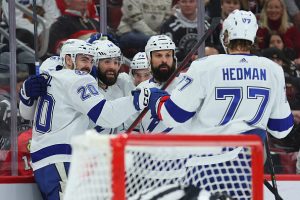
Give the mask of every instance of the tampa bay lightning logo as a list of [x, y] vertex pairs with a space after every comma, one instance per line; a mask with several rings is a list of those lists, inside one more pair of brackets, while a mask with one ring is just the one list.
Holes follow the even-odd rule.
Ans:
[[75, 70], [75, 73], [79, 75], [84, 75], [89, 74], [87, 72], [78, 70]]

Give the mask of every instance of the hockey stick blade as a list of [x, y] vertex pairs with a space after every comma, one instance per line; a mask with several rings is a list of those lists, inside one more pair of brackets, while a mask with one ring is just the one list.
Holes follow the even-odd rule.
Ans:
[[[264, 180], [264, 185], [268, 188], [270, 192], [274, 194], [275, 197], [276, 193], [276, 192], [272, 185], [265, 179]], [[279, 199], [277, 200], [283, 200], [282, 197], [279, 196], [279, 193], [277, 198]]]
[[[176, 69], [169, 78], [163, 85], [161, 89], [164, 90], [165, 90], [179, 73], [184, 69], [185, 65], [189, 62], [191, 58], [195, 53], [201, 45], [208, 37], [212, 35], [214, 31], [220, 23], [220, 19], [222, 18], [216, 17], [218, 18], [213, 18], [210, 26], [203, 36], [201, 37], [190, 51], [183, 60], [178, 68], [176, 68]], [[126, 133], [128, 133], [132, 132], [132, 131], [142, 119], [148, 111], [150, 109], [146, 108], [145, 108], [134, 121], [127, 130]]]

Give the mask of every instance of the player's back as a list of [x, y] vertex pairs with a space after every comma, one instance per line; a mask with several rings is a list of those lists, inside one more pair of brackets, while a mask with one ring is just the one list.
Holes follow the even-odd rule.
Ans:
[[[94, 78], [90, 75], [84, 72], [74, 70], [62, 69], [64, 70], [50, 72], [50, 85], [47, 90], [47, 95], [39, 98], [35, 114], [34, 120], [33, 137], [31, 147], [31, 153], [33, 160], [33, 168], [41, 168], [46, 163], [39, 157], [47, 157], [47, 154], [53, 154], [48, 162], [65, 162], [70, 158], [71, 149], [69, 144], [72, 136], [84, 133], [88, 129], [89, 123], [88, 113], [92, 105], [99, 103], [100, 94], [97, 88], [97, 84]], [[64, 155], [58, 155], [61, 151], [66, 153]], [[46, 155], [40, 153], [48, 151]], [[93, 101], [93, 103], [87, 102], [89, 101]]]
[[[210, 56], [193, 62], [187, 74], [187, 78], [177, 88], [172, 98], [175, 102], [175, 104], [187, 110], [194, 110], [201, 104], [201, 109], [196, 111], [197, 117], [193, 119], [193, 132], [210, 133], [239, 133], [256, 128], [266, 129], [269, 118], [285, 118], [289, 116], [290, 110], [285, 98], [284, 83], [284, 79], [281, 67], [269, 59], [252, 55], [239, 55], [222, 55]], [[274, 109], [274, 104], [286, 106]], [[185, 93], [185, 95], [176, 95], [179, 93]], [[184, 102], [190, 104], [187, 107]]]

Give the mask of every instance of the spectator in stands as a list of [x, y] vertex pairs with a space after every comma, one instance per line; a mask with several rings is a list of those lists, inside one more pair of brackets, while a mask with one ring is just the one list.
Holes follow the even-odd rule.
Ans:
[[282, 50], [279, 49], [274, 47], [270, 47], [272, 48], [267, 48], [262, 51], [262, 56], [266, 57], [272, 60], [282, 67], [284, 71], [286, 76], [295, 76], [296, 72], [292, 71], [296, 69], [291, 69], [291, 61], [286, 57], [285, 56]]
[[288, 20], [288, 16], [286, 8], [284, 3], [283, 0], [266, 0], [260, 15], [260, 21], [259, 28], [257, 32], [257, 43], [259, 48], [262, 49], [267, 48], [266, 39], [271, 33], [272, 32], [276, 32], [283, 36], [291, 27], [292, 25]]
[[[122, 17], [120, 23], [118, 27], [118, 33], [117, 33], [120, 37], [120, 47], [122, 51], [128, 57], [133, 57], [133, 55], [140, 51], [144, 51], [145, 46], [150, 36], [158, 34], [160, 30], [161, 25], [171, 14], [172, 0], [145, 0], [141, 1], [131, 0], [124, 0], [122, 7]], [[125, 49], [129, 49], [133, 52], [127, 51], [128, 53], [124, 52]]]
[[300, 24], [295, 24], [295, 25], [291, 27], [291, 28], [287, 30], [284, 36], [284, 42], [286, 46], [287, 47], [295, 50], [296, 54], [297, 60], [294, 61], [298, 64], [300, 64], [300, 30]]
[[84, 0], [65, 0], [66, 5], [66, 9], [64, 14], [57, 19], [57, 21], [52, 24], [50, 30], [50, 35], [48, 49], [48, 55], [58, 55], [61, 47], [64, 42], [68, 39], [88, 39], [93, 33], [99, 32], [99, 22], [94, 19], [87, 16], [88, 1]]
[[259, 15], [263, 6], [265, 0], [248, 0], [248, 2], [249, 10], [255, 14], [256, 16], [260, 16]]
[[284, 0], [287, 8], [287, 11], [292, 21], [296, 27], [300, 27], [300, 1], [298, 0]]
[[[0, 175], [10, 175], [10, 169], [11, 165], [10, 160], [10, 156], [11, 156], [9, 151], [10, 147], [10, 132], [11, 128], [10, 123], [10, 118], [11, 106], [9, 91], [10, 91], [9, 84], [9, 52], [2, 52], [0, 55], [0, 149], [1, 159], [5, 159], [0, 161], [4, 161], [0, 167]], [[31, 54], [23, 51], [17, 50], [17, 87], [16, 89], [18, 93], [21, 86], [24, 81], [29, 75], [29, 68], [34, 65], [34, 56]], [[31, 128], [31, 122], [22, 118], [18, 110], [17, 123], [17, 132], [21, 133]], [[30, 153], [28, 151], [24, 151], [28, 153], [23, 154], [24, 146], [22, 142], [26, 134], [22, 134], [22, 136], [18, 137], [18, 145], [19, 145], [23, 146], [22, 148], [19, 146], [18, 151], [19, 162], [24, 162], [30, 163], [28, 157], [22, 157], [27, 155]], [[26, 166], [20, 163], [19, 166], [19, 175], [27, 175], [32, 174], [32, 170], [30, 174], [30, 166], [28, 165]], [[29, 171], [25, 170], [26, 167]], [[24, 168], [22, 171], [22, 166]]]
[[[177, 3], [178, 7], [175, 11], [174, 15], [171, 16], [167, 21], [162, 24], [161, 28], [160, 33], [169, 36], [174, 42], [177, 48], [176, 51], [176, 56], [179, 62], [181, 62], [193, 47], [196, 42], [198, 37], [197, 30], [197, 0], [179, 0]], [[220, 40], [216, 35], [215, 40], [212, 34], [211, 38], [207, 39], [206, 43], [214, 43], [214, 41], [218, 42]], [[205, 20], [205, 29], [207, 30], [209, 26], [209, 22]]]
[[226, 19], [230, 12], [231, 12], [236, 9], [242, 9], [247, 10], [249, 9], [249, 5], [248, 0], [210, 0], [207, 4], [206, 6], [208, 15], [210, 18], [217, 17], [222, 17], [222, 19]]
[[[33, 20], [31, 16], [27, 15], [20, 10], [16, 8], [16, 37], [21, 41], [31, 48], [34, 49], [34, 24]], [[45, 24], [48, 29], [51, 25], [60, 15], [59, 11], [56, 5], [55, 0], [46, 0], [48, 1], [37, 0], [36, 3], [36, 7], [37, 15], [44, 18], [46, 23]], [[8, 5], [7, 1], [2, 1], [2, 7], [5, 20], [8, 25], [8, 20], [9, 14]], [[23, 5], [30, 10], [33, 10], [32, 1], [26, 1], [18, 0], [19, 3]], [[38, 36], [40, 36], [42, 31], [42, 26], [38, 25], [37, 29], [38, 33]], [[41, 41], [44, 38], [40, 38]]]
[[226, 19], [231, 12], [237, 9], [240, 9], [247, 10], [248, 6], [248, 4], [243, 0], [221, 0], [221, 16], [223, 20]]
[[279, 49], [284, 53], [285, 57], [292, 61], [297, 58], [297, 54], [296, 53], [293, 49], [286, 47], [283, 40], [282, 35], [276, 32], [271, 32], [269, 36], [266, 41], [267, 47], [274, 47]]
[[[99, 18], [96, 8], [95, 4], [95, 0], [88, 0], [87, 5], [87, 10], [86, 15], [91, 18], [97, 19]], [[67, 8], [67, 1], [65, 0], [55, 0], [58, 8], [62, 16], [63, 15], [64, 15]]]
[[[0, 113], [1, 113], [0, 117], [0, 121], [4, 122], [6, 125], [8, 131], [10, 131], [10, 97], [9, 93], [11, 89], [7, 86], [9, 86], [9, 58], [10, 52], [2, 52], [0, 55], [0, 65], [2, 69], [1, 72], [0, 81], [2, 90], [1, 94], [2, 98], [1, 100], [2, 106]], [[17, 93], [18, 93], [25, 79], [28, 78], [29, 74], [29, 68], [34, 65], [34, 56], [31, 54], [27, 52], [21, 51], [17, 51], [17, 89], [16, 87]], [[19, 132], [27, 130], [31, 125], [30, 121], [26, 120], [22, 119], [24, 118], [19, 117], [19, 112], [17, 122], [18, 127], [17, 128]]]
[[[21, 132], [18, 136], [18, 142], [17, 140], [18, 148], [18, 176], [33, 176], [33, 173], [30, 162], [31, 162], [30, 153], [30, 146], [32, 135], [32, 129], [28, 129], [27, 131]], [[0, 166], [0, 176], [8, 176], [12, 175], [11, 172], [11, 164], [12, 150], [8, 151], [5, 159], [1, 165]]]

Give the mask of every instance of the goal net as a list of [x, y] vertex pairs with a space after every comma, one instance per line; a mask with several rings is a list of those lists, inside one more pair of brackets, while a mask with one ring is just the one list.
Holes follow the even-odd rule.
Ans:
[[261, 141], [258, 137], [247, 135], [226, 135], [222, 136], [210, 135], [128, 135], [124, 134], [118, 135], [100, 135], [93, 131], [89, 131], [85, 134], [74, 138], [72, 142], [73, 152], [67, 187], [65, 193], [65, 200], [115, 200], [160, 199], [150, 197], [151, 194], [163, 195], [175, 187], [184, 189], [192, 186], [201, 194], [212, 194], [221, 193], [229, 195], [234, 199], [250, 199], [259, 200], [263, 199], [263, 153]]

